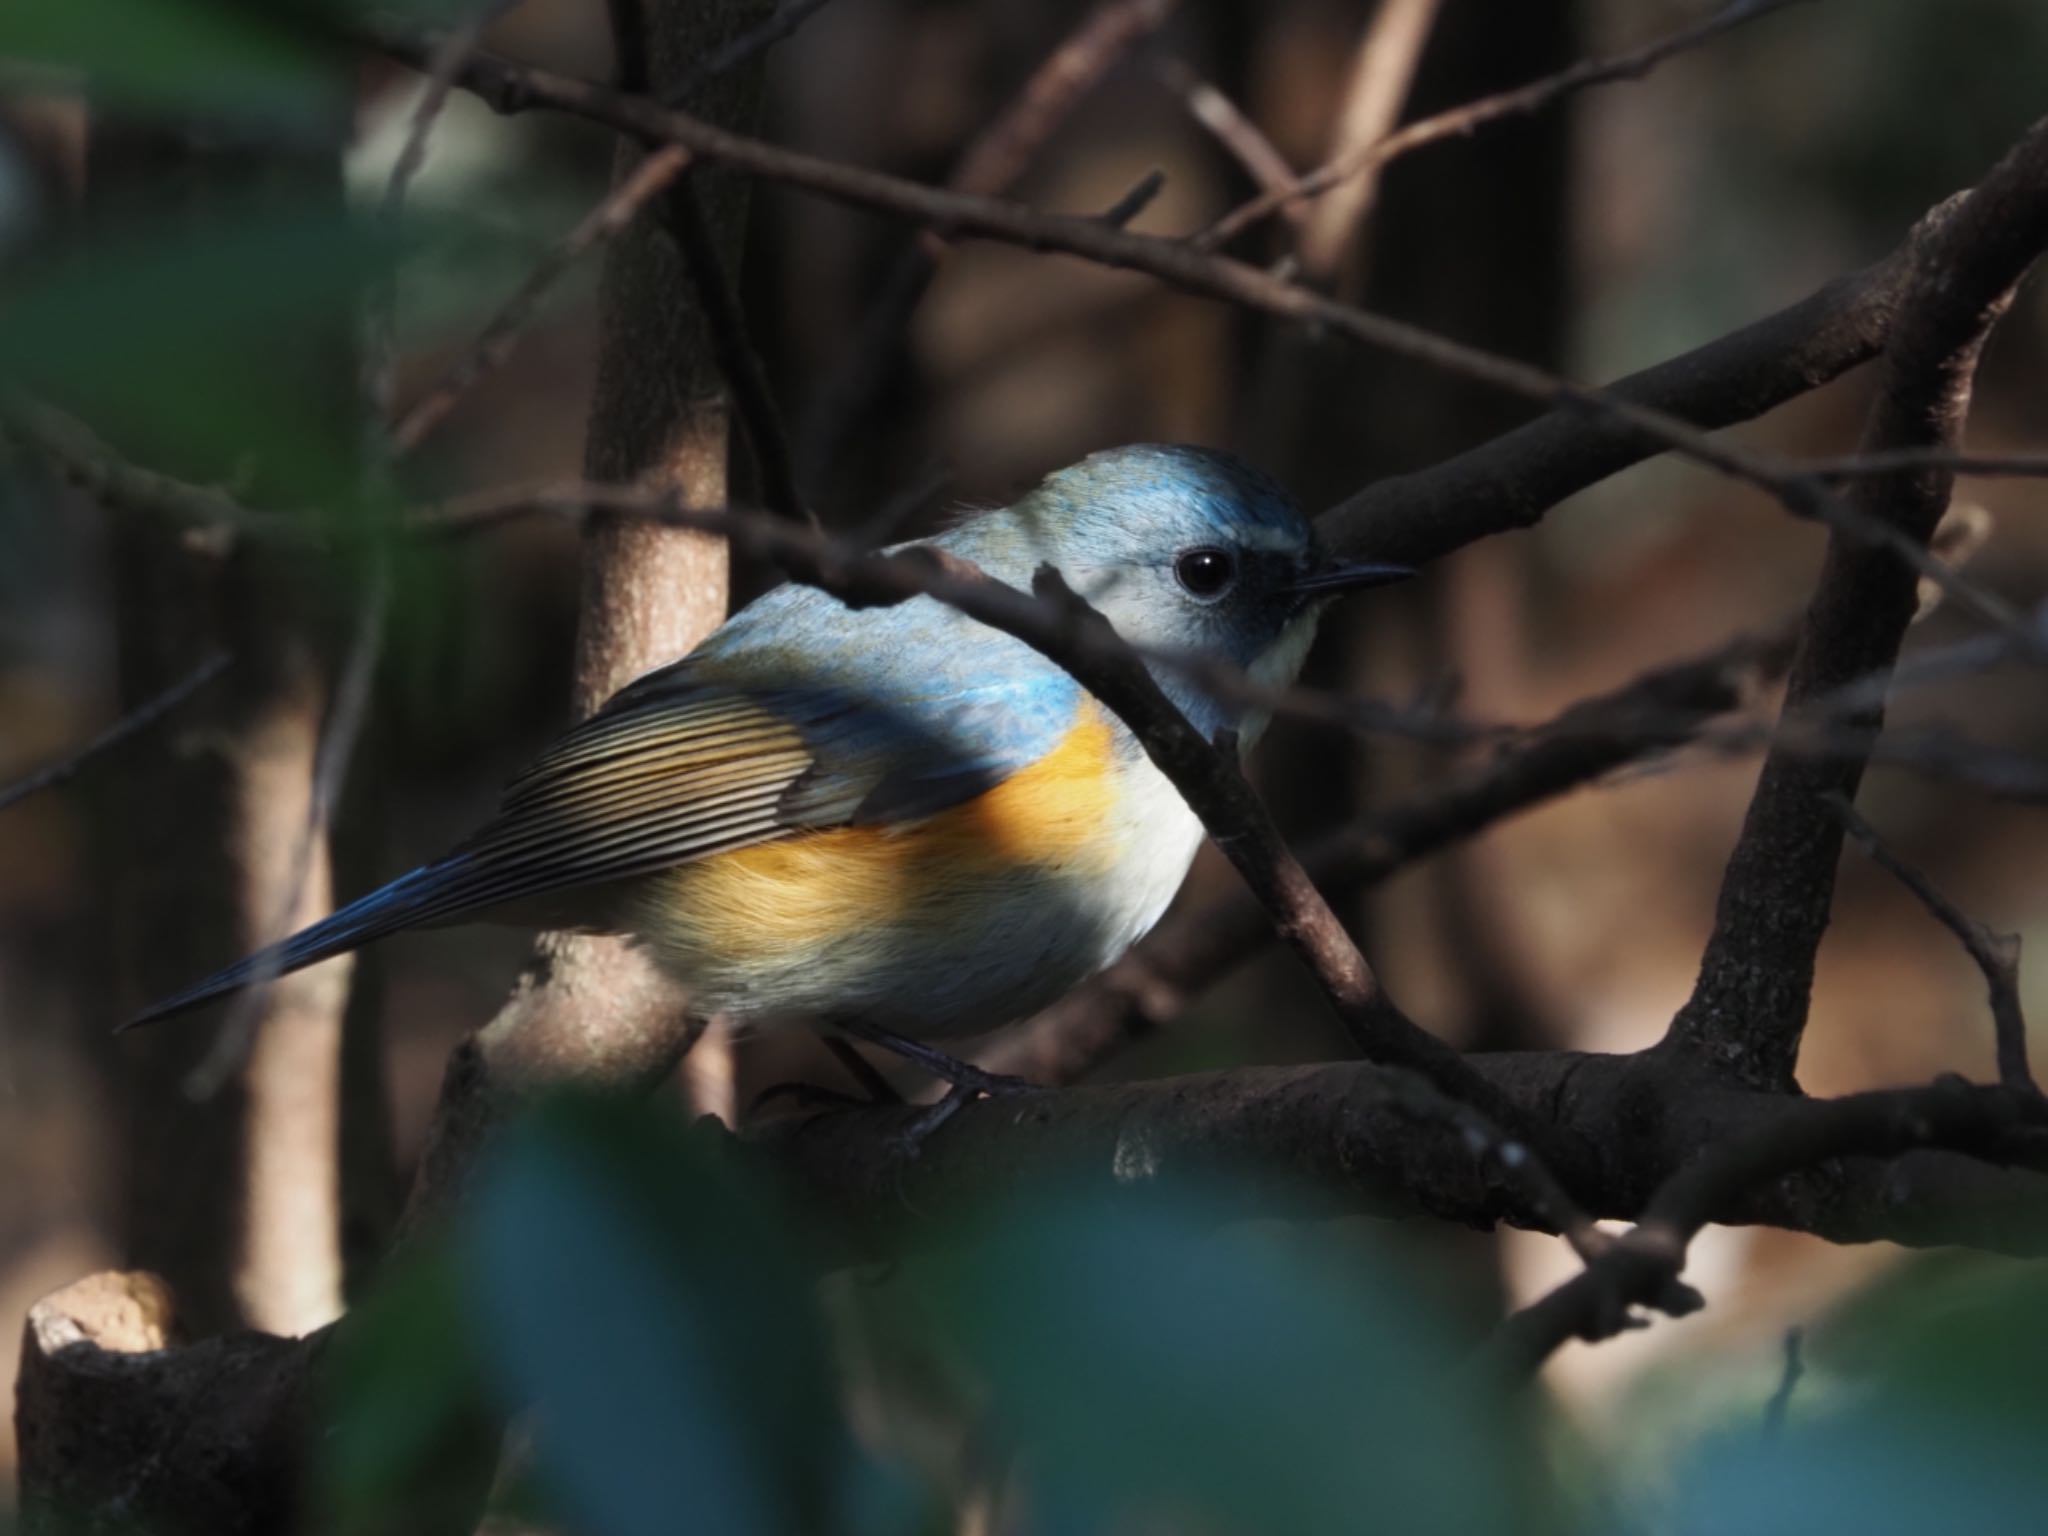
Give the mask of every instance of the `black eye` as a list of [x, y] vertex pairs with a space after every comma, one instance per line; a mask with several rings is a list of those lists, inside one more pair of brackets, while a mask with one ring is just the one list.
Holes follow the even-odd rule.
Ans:
[[1214, 598], [1227, 589], [1236, 576], [1236, 563], [1229, 551], [1213, 548], [1202, 548], [1184, 552], [1175, 560], [1174, 571], [1177, 579], [1186, 591], [1199, 598]]

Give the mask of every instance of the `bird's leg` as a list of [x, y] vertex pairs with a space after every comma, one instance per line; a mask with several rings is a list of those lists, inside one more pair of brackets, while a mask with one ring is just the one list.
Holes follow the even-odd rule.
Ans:
[[840, 1015], [830, 1020], [831, 1025], [842, 1032], [901, 1056], [957, 1088], [994, 1097], [1014, 1096], [1041, 1091], [1039, 1085], [1022, 1078], [988, 1071], [933, 1047], [860, 1019]]
[[852, 1044], [836, 1035], [820, 1035], [820, 1040], [868, 1096], [862, 1099], [820, 1085], [797, 1081], [778, 1082], [758, 1092], [749, 1106], [750, 1115], [777, 1099], [789, 1098], [809, 1107], [832, 1108], [861, 1107], [867, 1105], [900, 1105], [905, 1102], [902, 1096], [873, 1065]]
[[893, 1136], [903, 1156], [916, 1158], [927, 1138], [956, 1115], [971, 1099], [984, 1094], [990, 1097], [1013, 1097], [1043, 1091], [1040, 1086], [1020, 1077], [989, 1072], [942, 1051], [860, 1019], [837, 1017], [830, 1022], [844, 1033], [898, 1054], [951, 1085], [947, 1093], [934, 1103], [921, 1107]]
[[904, 1099], [875, 1066], [847, 1040], [829, 1034], [820, 1037], [825, 1046], [863, 1089], [875, 1104], [902, 1104]]

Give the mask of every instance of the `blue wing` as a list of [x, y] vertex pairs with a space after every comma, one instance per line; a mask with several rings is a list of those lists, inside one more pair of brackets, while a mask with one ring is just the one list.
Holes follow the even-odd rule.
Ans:
[[883, 824], [925, 817], [978, 795], [1056, 747], [1077, 717], [1079, 685], [1026, 647], [923, 597], [891, 609], [853, 612], [813, 588], [779, 588], [740, 613], [687, 659], [635, 680], [512, 781], [496, 817], [444, 858], [413, 871], [321, 922], [151, 1008], [135, 1024], [181, 1010], [262, 977], [292, 971], [405, 928], [450, 922], [569, 889], [622, 882], [725, 850], [839, 824]]

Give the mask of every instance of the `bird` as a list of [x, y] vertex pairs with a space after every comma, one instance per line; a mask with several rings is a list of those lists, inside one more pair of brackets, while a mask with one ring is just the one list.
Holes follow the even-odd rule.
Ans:
[[[407, 929], [479, 920], [630, 935], [687, 990], [691, 1010], [750, 1028], [807, 1020], [897, 1050], [971, 1094], [997, 1081], [933, 1045], [1023, 1019], [1117, 959], [1156, 923], [1182, 884], [1203, 839], [1202, 825], [1125, 725], [1052, 660], [925, 594], [890, 607], [854, 610], [818, 587], [789, 582], [747, 604], [686, 656], [632, 680], [509, 782], [496, 814], [447, 853], [149, 1008], [129, 1024], [151, 1022]], [[1293, 682], [1334, 597], [1412, 574], [1403, 566], [1332, 559], [1290, 494], [1263, 472], [1220, 450], [1141, 443], [1097, 452], [1049, 475], [1010, 506], [972, 513], [925, 542], [1018, 587], [1049, 565], [1141, 652], [1160, 687], [1207, 738], [1229, 731], [1247, 752], [1268, 722], [1253, 690], [1209, 691], [1171, 653], [1234, 666], [1268, 688]]]

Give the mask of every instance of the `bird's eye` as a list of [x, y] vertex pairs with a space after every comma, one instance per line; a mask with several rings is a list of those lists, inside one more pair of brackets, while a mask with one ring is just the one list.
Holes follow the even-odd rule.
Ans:
[[1236, 563], [1229, 551], [1213, 548], [1200, 548], [1185, 552], [1176, 559], [1174, 569], [1176, 579], [1185, 590], [1197, 598], [1211, 599], [1220, 595], [1230, 586], [1236, 575]]

